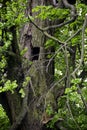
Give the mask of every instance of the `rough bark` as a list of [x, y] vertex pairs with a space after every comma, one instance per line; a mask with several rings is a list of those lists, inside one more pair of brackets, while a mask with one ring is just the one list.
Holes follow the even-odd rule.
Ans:
[[[45, 110], [45, 101], [44, 103], [46, 92], [48, 89], [47, 77], [46, 70], [46, 62], [45, 64], [46, 58], [46, 54], [45, 56], [46, 50], [44, 48], [44, 43], [46, 42], [46, 38], [39, 30], [29, 23], [30, 24], [25, 25], [22, 31], [22, 37], [21, 37], [22, 39], [25, 34], [33, 36], [31, 41], [28, 38], [28, 42], [26, 42], [26, 39], [23, 39], [21, 43], [24, 48], [24, 44], [28, 47], [28, 51], [30, 46], [29, 45], [30, 43], [31, 42], [34, 47], [40, 47], [40, 51], [39, 58], [37, 61], [33, 61], [32, 65], [27, 67], [27, 72], [25, 73], [31, 77], [30, 86], [29, 84], [29, 89], [28, 106], [28, 112], [25, 120], [27, 120], [28, 124], [26, 124], [28, 128], [28, 129], [37, 130], [41, 130], [42, 124], [41, 119], [42, 121], [42, 116]], [[40, 1], [31, 1], [31, 4], [29, 4], [29, 9], [33, 8], [38, 5], [45, 5], [45, 3], [46, 2], [38, 0]], [[37, 20], [34, 21], [38, 24], [37, 25], [43, 26], [45, 24], [44, 22], [37, 19]], [[30, 53], [29, 51], [25, 54], [25, 58], [27, 59], [31, 59], [28, 57], [32, 54], [28, 54]], [[35, 16], [35, 13], [32, 14], [32, 10], [28, 10], [28, 12], [27, 13], [33, 16]]]

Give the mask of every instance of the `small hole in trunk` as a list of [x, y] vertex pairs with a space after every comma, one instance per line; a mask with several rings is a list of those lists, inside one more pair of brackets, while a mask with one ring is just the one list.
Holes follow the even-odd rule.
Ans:
[[40, 47], [33, 47], [32, 52], [32, 58], [33, 62], [34, 60], [38, 60], [40, 51]]

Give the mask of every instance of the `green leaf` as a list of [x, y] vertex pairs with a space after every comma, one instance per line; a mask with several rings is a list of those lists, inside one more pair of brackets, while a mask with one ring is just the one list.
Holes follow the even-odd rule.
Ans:
[[72, 89], [70, 88], [66, 88], [65, 90], [65, 94], [71, 93], [72, 91]]
[[77, 79], [72, 79], [74, 80], [70, 81], [76, 85], [80, 83], [81, 82], [81, 78], [75, 78]]
[[28, 51], [28, 48], [24, 48], [20, 53], [21, 57], [22, 56]]
[[4, 83], [4, 87], [0, 87], [0, 94], [1, 92], [12, 91], [10, 92], [14, 93], [14, 90], [17, 88], [18, 84], [17, 85], [16, 80], [11, 82], [12, 81], [8, 80]]
[[25, 97], [25, 93], [23, 89], [21, 88], [19, 92], [20, 93], [22, 98], [24, 98]]
[[23, 83], [23, 87], [27, 86], [28, 82], [29, 84], [30, 78], [28, 75], [25, 79], [25, 81]]

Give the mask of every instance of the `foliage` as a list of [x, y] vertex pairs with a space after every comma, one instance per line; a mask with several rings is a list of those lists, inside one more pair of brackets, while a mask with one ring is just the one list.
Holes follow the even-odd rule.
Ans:
[[1, 105], [0, 103], [0, 130], [5, 130], [9, 129], [10, 125], [9, 120], [4, 110]]
[[30, 80], [30, 77], [28, 75], [25, 79], [25, 81], [23, 83], [23, 87], [26, 87], [28, 84]]
[[22, 87], [19, 91], [19, 93], [20, 93], [22, 98], [26, 97], [25, 96], [25, 93]]
[[[55, 79], [57, 82], [61, 80], [61, 81], [58, 85], [58, 87], [65, 86], [63, 79], [67, 80], [65, 78], [67, 69], [69, 69], [70, 79], [69, 78], [70, 86], [71, 87], [66, 86], [67, 87], [65, 90], [64, 95], [59, 98], [58, 101], [58, 112], [54, 112], [51, 110], [51, 106], [48, 106], [46, 110], [48, 114], [54, 114], [54, 116], [53, 120], [49, 123], [49, 127], [55, 129], [55, 124], [58, 120], [62, 119], [62, 126], [63, 126], [68, 130], [73, 130], [77, 129], [82, 130], [86, 130], [87, 128], [87, 120], [86, 122], [87, 115], [87, 111], [84, 102], [86, 103], [87, 101], [87, 77], [86, 79], [87, 73], [87, 55], [86, 57], [87, 51], [87, 29], [85, 29], [84, 37], [84, 50], [85, 48], [83, 64], [81, 65], [76, 73], [76, 77], [71, 77], [71, 76], [74, 71], [79, 65], [79, 61], [81, 60], [82, 38], [82, 33], [78, 33], [77, 35], [74, 35], [78, 30], [82, 28], [85, 17], [85, 15], [87, 12], [87, 5], [83, 4], [78, 1], [78, 2], [76, 5], [78, 16], [76, 20], [68, 25], [64, 26], [60, 28], [56, 28], [54, 33], [54, 37], [59, 38], [57, 39], [65, 43], [74, 51], [75, 51], [73, 48], [77, 48], [75, 53], [75, 63], [74, 63], [73, 59], [74, 53], [68, 52], [70, 51], [65, 52], [64, 48], [60, 46], [62, 45], [57, 44], [54, 40], [50, 39], [47, 40], [45, 44], [46, 49], [53, 47], [55, 48], [55, 54], [47, 55], [50, 57], [48, 58], [54, 59], [55, 56]], [[34, 18], [39, 18], [42, 20], [46, 20], [46, 19], [54, 22], [57, 18], [61, 19], [66, 18], [65, 20], [68, 21], [66, 20], [70, 19], [69, 10], [64, 9], [54, 8], [51, 6], [38, 6], [32, 10], [35, 12], [38, 12], [36, 17]], [[68, 59], [68, 61], [67, 59], [68, 65], [66, 65], [66, 58]]]
[[[56, 18], [62, 19], [66, 17], [67, 17], [68, 13], [69, 15], [69, 10], [67, 9], [60, 9], [54, 8], [51, 6], [38, 6], [34, 8], [33, 11], [34, 12], [39, 12], [39, 14], [35, 17], [37, 18], [41, 18], [43, 20], [47, 19], [51, 20], [58, 19]], [[62, 11], [62, 15], [61, 13]], [[60, 16], [60, 14], [61, 14], [61, 15]]]
[[20, 89], [19, 92], [20, 93], [22, 98], [26, 97], [25, 96], [24, 88], [25, 90], [28, 84], [29, 84], [30, 78], [31, 77], [27, 76], [24, 81], [23, 84], [23, 88]]
[[[13, 91], [16, 87], [17, 89], [18, 84], [17, 86], [17, 82], [16, 80], [12, 81], [10, 81], [7, 77], [7, 72], [6, 70], [8, 66], [8, 63], [9, 55], [12, 55], [13, 57], [13, 52], [11, 51], [12, 45], [13, 35], [11, 29], [11, 28], [15, 26], [15, 28], [18, 27], [18, 28], [22, 26], [26, 21], [27, 23], [27, 18], [26, 18], [24, 13], [26, 8], [27, 1], [23, 0], [13, 1], [13, 0], [5, 2], [3, 1], [5, 0], [2, 0], [0, 3], [0, 30], [1, 28], [0, 33], [0, 93], [3, 92], [11, 90], [13, 94]], [[24, 54], [26, 50], [25, 50], [21, 52], [21, 56], [22, 55]]]
[[9, 90], [13, 93], [15, 92], [13, 90], [17, 88], [18, 85], [17, 85], [16, 81], [12, 81], [12, 83], [10, 80], [6, 80], [8, 81], [4, 82], [4, 86], [2, 86], [4, 87], [0, 86], [0, 93], [3, 92], [9, 91]]
[[[47, 49], [50, 47], [54, 47], [56, 51], [52, 54], [48, 55], [47, 59], [48, 58], [54, 59], [55, 65], [55, 82], [58, 82], [56, 87], [59, 88], [62, 86], [65, 87], [65, 91], [63, 95], [57, 99], [58, 104], [58, 108], [57, 112], [53, 111], [52, 106], [48, 104], [46, 110], [47, 114], [49, 115], [54, 114], [54, 115], [53, 119], [49, 125], [50, 127], [55, 129], [55, 124], [58, 120], [62, 119], [62, 126], [63, 126], [68, 130], [73, 130], [77, 129], [82, 130], [86, 130], [87, 128], [87, 111], [84, 102], [87, 102], [87, 77], [86, 79], [87, 73], [87, 29], [85, 29], [84, 37], [84, 48], [85, 50], [84, 55], [84, 59], [81, 65], [76, 73], [75, 77], [72, 76], [72, 74], [78, 66], [81, 59], [82, 37], [82, 33], [78, 33], [77, 35], [74, 35], [78, 30], [82, 28], [85, 17], [85, 15], [87, 11], [87, 5], [83, 4], [80, 3], [80, 2], [76, 4], [78, 15], [77, 19], [68, 25], [62, 26], [64, 27], [54, 29], [54, 33], [53, 36], [58, 39], [62, 43], [67, 44], [67, 47], [60, 45], [52, 39], [48, 39], [45, 44], [45, 48]], [[6, 70], [8, 66], [8, 59], [11, 48], [13, 37], [12, 30], [11, 32], [12, 27], [16, 27], [16, 30], [22, 26], [28, 21], [24, 14], [27, 2], [27, 1], [23, 0], [13, 1], [15, 0], [7, 1], [5, 4], [3, 0], [0, 3], [0, 34], [0, 93], [2, 92], [11, 91], [13, 94], [15, 90], [18, 87], [17, 80], [12, 81], [8, 79]], [[38, 6], [33, 9], [33, 11], [37, 14], [34, 18], [39, 18], [42, 20], [49, 20], [52, 24], [57, 22], [58, 19], [68, 21], [70, 18], [70, 13], [68, 9], [63, 9], [55, 8], [51, 6]], [[2, 107], [0, 107], [0, 129], [3, 130], [8, 129], [9, 125], [9, 122], [7, 117]], [[19, 91], [19, 94], [20, 92], [22, 98], [25, 98], [25, 94], [24, 90], [28, 84], [30, 80], [30, 77], [26, 77], [24, 82], [22, 82], [22, 87]], [[23, 56], [27, 50], [26, 48], [20, 52], [20, 55]], [[71, 51], [67, 49], [71, 49], [73, 51]], [[73, 57], [74, 55], [74, 59], [73, 61]]]
[[[81, 98], [81, 96], [79, 92], [78, 93], [78, 88], [77, 86], [79, 81], [80, 83], [80, 79], [76, 79], [72, 81], [73, 83], [73, 84], [70, 88], [66, 88], [65, 90], [65, 94], [58, 99], [58, 113], [56, 113], [55, 112], [54, 117], [53, 119], [49, 125], [49, 126], [53, 128], [54, 126], [55, 128], [55, 122], [56, 122], [61, 119], [63, 119], [62, 122], [62, 124], [65, 128], [73, 130], [77, 129], [86, 130], [87, 126], [87, 120], [86, 122], [87, 115], [87, 111]], [[84, 86], [81, 91], [84, 98], [87, 103], [87, 87], [85, 86]]]
[[[28, 0], [23, 0], [13, 1], [15, 0], [7, 1], [1, 0], [0, 3], [0, 93], [5, 93], [3, 92], [11, 91], [12, 95], [14, 93], [18, 86], [18, 81], [16, 79], [10, 80], [8, 74], [7, 70], [8, 68], [8, 63], [9, 59], [12, 60], [10, 57], [14, 58], [14, 52], [12, 52], [12, 46], [14, 37], [13, 31], [12, 33], [14, 26], [16, 31], [17, 37], [17, 38], [19, 37], [18, 30], [21, 26], [22, 26], [27, 22], [27, 18], [25, 16], [25, 12], [27, 1]], [[1, 105], [0, 107], [0, 130], [5, 130], [9, 129], [9, 125], [10, 126], [8, 118], [3, 108], [2, 107]], [[22, 89], [18, 92], [21, 93], [22, 97], [26, 96], [25, 95], [24, 91]], [[21, 56], [22, 55], [24, 54], [26, 50], [25, 50], [21, 52]]]
[[[1, 15], [2, 23], [0, 20], [0, 28], [5, 28], [3, 27], [10, 28], [12, 26], [17, 25], [18, 26], [26, 22], [27, 19], [26, 19], [24, 15], [24, 11], [26, 7], [26, 2], [28, 1], [21, 0], [23, 1], [19, 0], [17, 2], [15, 1], [9, 1], [11, 2], [7, 1], [6, 3], [6, 7], [0, 9], [1, 11]], [[2, 6], [4, 6], [3, 4]]]

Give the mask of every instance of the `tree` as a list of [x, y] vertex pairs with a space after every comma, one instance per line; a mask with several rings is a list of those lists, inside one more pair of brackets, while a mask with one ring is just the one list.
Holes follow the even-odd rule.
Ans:
[[[1, 16], [0, 25], [1, 29], [0, 54], [1, 65], [0, 70], [1, 71], [0, 76], [1, 76], [0, 81], [0, 102], [5, 110], [8, 116], [11, 123], [11, 127], [10, 130], [28, 130], [30, 129], [35, 130], [52, 129], [51, 127], [54, 127], [54, 129], [68, 129], [72, 128], [85, 129], [85, 127], [81, 126], [79, 116], [86, 114], [83, 112], [79, 114], [77, 120], [76, 117], [75, 111], [73, 108], [74, 101], [76, 110], [81, 112], [81, 108], [77, 107], [77, 104], [82, 104], [82, 110], [87, 109], [86, 101], [86, 96], [83, 96], [84, 91], [86, 84], [85, 85], [86, 73], [86, 66], [85, 62], [87, 58], [83, 56], [84, 47], [85, 43], [84, 42], [86, 34], [87, 16], [85, 16], [86, 5], [85, 1], [81, 1], [85, 4], [83, 4], [79, 1], [77, 1], [77, 5], [75, 5], [76, 1], [62, 0], [58, 1], [53, 0], [51, 1], [47, 0], [37, 1], [28, 0], [28, 1], [23, 0], [13, 1], [2, 1], [0, 2]], [[70, 114], [72, 119], [65, 121], [67, 115]], [[66, 125], [70, 121], [72, 127]], [[79, 13], [77, 18], [77, 12], [75, 6], [77, 6], [78, 13]], [[46, 127], [47, 123], [51, 128]], [[78, 64], [77, 60], [81, 60]], [[80, 75], [77, 71], [81, 71]], [[83, 44], [79, 44], [80, 41]], [[81, 36], [81, 31], [82, 33], [82, 39]], [[62, 123], [64, 126], [63, 128]]]

